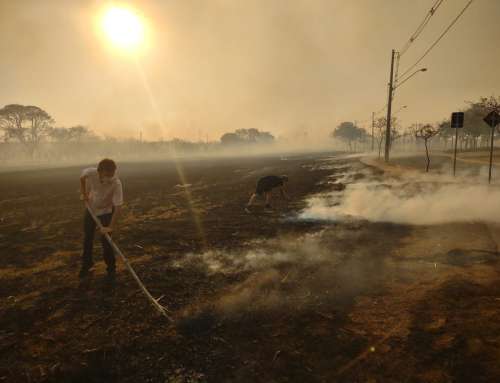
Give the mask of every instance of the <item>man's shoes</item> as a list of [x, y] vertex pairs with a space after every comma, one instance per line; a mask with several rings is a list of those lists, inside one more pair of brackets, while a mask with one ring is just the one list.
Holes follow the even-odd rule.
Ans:
[[249, 206], [246, 206], [244, 209], [245, 212], [251, 214], [251, 211]]

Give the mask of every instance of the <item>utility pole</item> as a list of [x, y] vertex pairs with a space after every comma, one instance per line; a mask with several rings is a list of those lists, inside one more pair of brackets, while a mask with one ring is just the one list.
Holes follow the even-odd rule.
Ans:
[[[357, 140], [354, 140], [354, 152], [356, 152], [357, 144]], [[357, 120], [354, 120], [354, 127], [357, 128]]]
[[375, 120], [374, 122], [375, 116], [375, 112], [372, 112], [372, 121], [371, 140], [371, 150], [374, 151], [374, 128]]
[[489, 168], [489, 174], [488, 183], [491, 184], [492, 166], [493, 154], [494, 142], [494, 138], [495, 128], [492, 128], [491, 131], [491, 138], [490, 149]]
[[393, 86], [393, 79], [394, 63], [395, 51], [393, 48], [391, 56], [391, 65], [390, 74], [389, 89], [387, 109], [386, 137], [385, 148], [385, 162], [389, 162], [389, 155], [391, 140], [391, 110], [392, 106]]

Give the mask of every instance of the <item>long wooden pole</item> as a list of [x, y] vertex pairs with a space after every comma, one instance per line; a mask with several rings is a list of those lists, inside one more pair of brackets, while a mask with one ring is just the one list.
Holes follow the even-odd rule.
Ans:
[[389, 89], [387, 109], [386, 133], [385, 151], [385, 155], [384, 159], [387, 164], [389, 161], [389, 155], [391, 144], [391, 112], [392, 108], [393, 86], [393, 77], [394, 63], [395, 49], [392, 50], [391, 59], [390, 80], [388, 85]]
[[[128, 270], [137, 283], [144, 294], [154, 307], [159, 313], [173, 323], [173, 320], [167, 313], [164, 307], [159, 304], [158, 300], [151, 295], [138, 276], [127, 259], [116, 244], [114, 242], [111, 237], [108, 233], [104, 233], [103, 235], [112, 247], [115, 252], [119, 255]], [[85, 202], [86, 207], [96, 224], [99, 229], [104, 229], [100, 221], [91, 208], [87, 202]]]

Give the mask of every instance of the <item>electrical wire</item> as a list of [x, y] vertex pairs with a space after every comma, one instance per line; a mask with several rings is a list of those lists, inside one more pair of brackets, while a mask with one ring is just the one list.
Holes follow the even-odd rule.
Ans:
[[415, 41], [425, 28], [437, 10], [444, 1], [445, 0], [437, 0], [428, 12], [421, 23], [417, 28], [415, 32], [411, 35], [409, 39], [401, 49], [400, 48], [399, 55], [401, 56], [406, 52], [414, 41]]
[[448, 26], [438, 38], [424, 53], [420, 58], [401, 75], [401, 77], [403, 77], [422, 61], [427, 55], [439, 42], [454, 25], [458, 20], [465, 12], [472, 3], [475, 0], [469, 0], [469, 1], [466, 5], [462, 10]]

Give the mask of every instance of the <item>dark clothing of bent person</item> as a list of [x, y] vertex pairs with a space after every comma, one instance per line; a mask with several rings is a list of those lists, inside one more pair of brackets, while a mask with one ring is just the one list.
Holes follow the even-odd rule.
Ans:
[[271, 198], [271, 193], [273, 189], [279, 188], [282, 198], [288, 199], [285, 189], [285, 185], [288, 181], [288, 177], [286, 175], [280, 176], [271, 175], [260, 178], [258, 181], [255, 192], [252, 195], [246, 207], [247, 209], [252, 206], [254, 202], [257, 197], [265, 197], [265, 203], [266, 208], [271, 208], [270, 202]]

